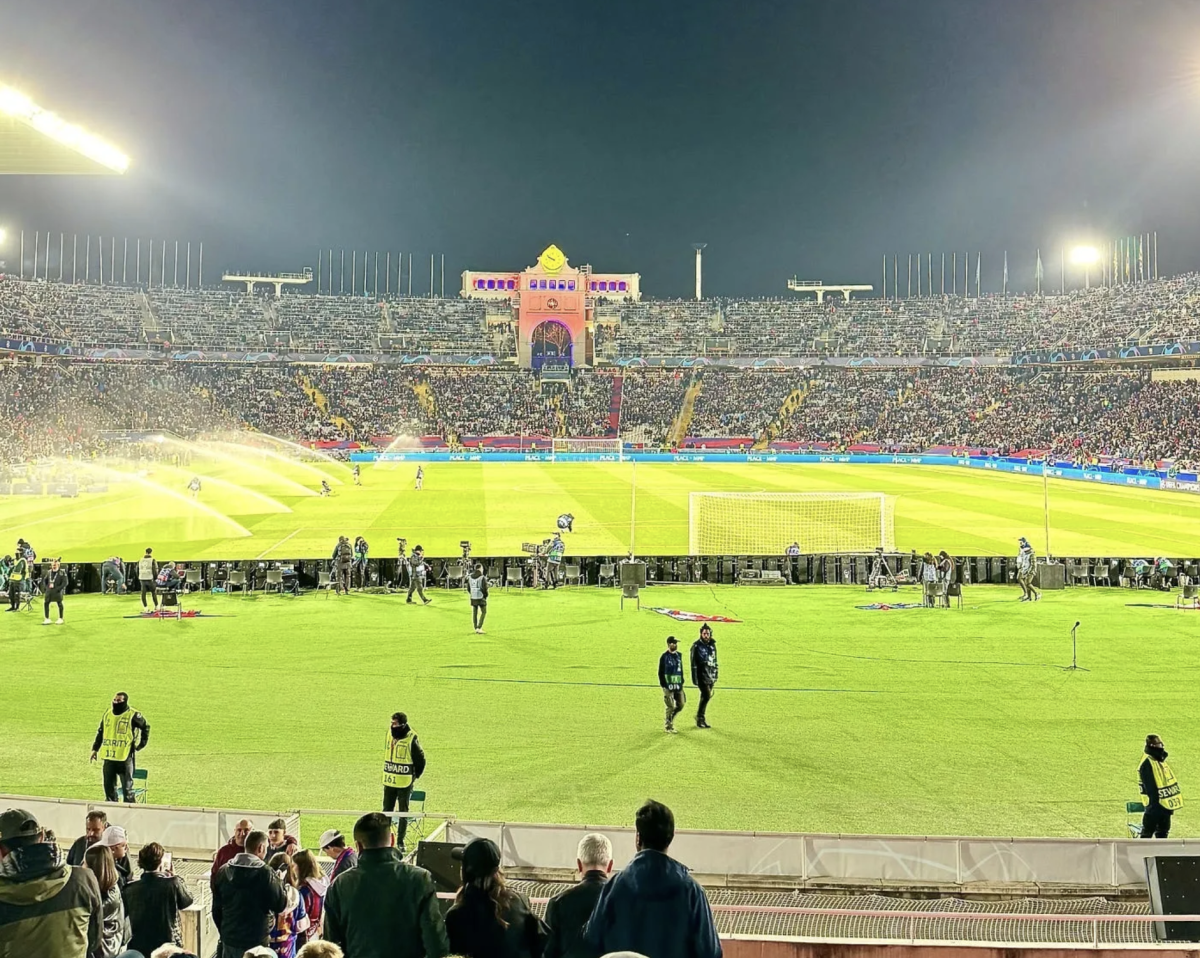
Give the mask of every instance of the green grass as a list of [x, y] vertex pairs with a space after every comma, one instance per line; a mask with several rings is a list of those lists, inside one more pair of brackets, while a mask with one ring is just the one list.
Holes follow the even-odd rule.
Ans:
[[[409, 607], [394, 597], [200, 598], [203, 610], [221, 617], [179, 623], [127, 620], [137, 600], [72, 596], [66, 626], [43, 628], [38, 615], [0, 615], [6, 686], [0, 701], [0, 791], [98, 798], [100, 772], [85, 761], [99, 716], [114, 690], [125, 688], [154, 725], [147, 765], [154, 801], [209, 806], [371, 808], [379, 798], [380, 743], [393, 710], [408, 710], [431, 759], [426, 786], [432, 811], [493, 819], [621, 824], [648, 794], [675, 805], [683, 827], [917, 833], [1119, 836], [1144, 734], [1163, 734], [1185, 789], [1200, 787], [1200, 732], [1189, 706], [1200, 658], [1200, 613], [1127, 607], [1159, 594], [1077, 589], [1018, 605], [1015, 588], [971, 587], [965, 611], [859, 612], [869, 597], [850, 587], [765, 589], [654, 587], [646, 604], [733, 615], [745, 624], [718, 627], [723, 677], [707, 733], [692, 728], [693, 699], [677, 736], [665, 736], [654, 670], [667, 633], [691, 639], [697, 628], [619, 606], [610, 589], [494, 595], [487, 636], [474, 636], [462, 593], [440, 593], [430, 608]], [[578, 517], [568, 553], [619, 554], [628, 550], [633, 509], [638, 553], [685, 551], [689, 491], [882, 491], [896, 496], [899, 547], [1012, 555], [1017, 535], [1043, 540], [1043, 488], [1039, 479], [949, 468], [690, 464], [430, 464], [422, 493], [412, 490], [412, 464], [364, 469], [364, 487], [354, 487], [345, 468], [260, 458], [250, 450], [180, 468], [164, 467], [98, 496], [0, 499], [0, 534], [30, 538], [41, 554], [94, 562], [116, 551], [132, 557], [151, 544], [161, 559], [328, 556], [337, 535], [365, 533], [376, 555], [393, 555], [395, 535], [447, 556], [467, 537], [479, 555], [516, 553], [522, 541], [545, 535], [563, 510]], [[1054, 481], [1049, 486], [1052, 548], [1066, 555], [1192, 555], [1200, 539], [1200, 497]], [[1081, 662], [1093, 671], [1069, 674], [1070, 625], [1081, 619]], [[208, 477], [199, 504], [182, 492], [194, 471]], [[323, 474], [340, 481], [329, 500], [311, 494]], [[1180, 835], [1200, 835], [1186, 808], [1175, 826]]]
[[[376, 556], [393, 555], [396, 535], [423, 545], [429, 555], [457, 555], [459, 540], [470, 539], [477, 555], [517, 554], [522, 542], [548, 535], [559, 512], [572, 512], [578, 519], [568, 547], [575, 554], [614, 555], [628, 552], [632, 530], [636, 551], [645, 554], [686, 552], [688, 545], [688, 493], [695, 491], [872, 491], [897, 495], [896, 536], [900, 549], [946, 549], [959, 554], [1014, 554], [1016, 537], [1026, 535], [1044, 551], [1043, 487], [1040, 479], [947, 467], [688, 463], [662, 464], [428, 463], [424, 491], [412, 489], [413, 464], [384, 464], [363, 469], [363, 487], [353, 486], [345, 466], [294, 463], [247, 449], [228, 453], [222, 461], [198, 459], [187, 468], [159, 465], [136, 482], [119, 472], [108, 493], [71, 499], [9, 497], [0, 500], [0, 537], [27, 537], [43, 556], [59, 554], [72, 561], [97, 561], [115, 552], [134, 558], [151, 544], [161, 559], [327, 557], [339, 534], [365, 534]], [[1059, 480], [1050, 482], [1051, 550], [1062, 555], [1191, 555], [1200, 541], [1200, 497]], [[186, 493], [187, 480], [197, 472], [207, 478], [198, 502]], [[313, 492], [326, 474], [335, 481], [333, 497], [320, 499]]]
[[[677, 736], [664, 735], [655, 664], [668, 632], [692, 641], [697, 627], [619, 605], [614, 590], [494, 593], [486, 637], [473, 635], [463, 594], [437, 591], [429, 608], [386, 596], [199, 597], [200, 608], [223, 617], [180, 622], [132, 621], [136, 598], [71, 597], [65, 627], [42, 627], [39, 613], [0, 616], [6, 673], [0, 705], [0, 781], [7, 792], [94, 798], [100, 796], [100, 771], [86, 760], [101, 713], [114, 690], [125, 689], [153, 726], [150, 747], [143, 754], [154, 802], [259, 808], [369, 808], [378, 801], [381, 742], [392, 711], [406, 709], [429, 755], [429, 809], [471, 818], [599, 824], [628, 824], [635, 806], [650, 794], [675, 806], [681, 827], [937, 834], [1110, 836], [1123, 834], [1123, 802], [1136, 797], [1134, 772], [1145, 733], [1162, 734], [1186, 793], [1200, 786], [1200, 732], [1189, 707], [1200, 662], [1199, 613], [1129, 607], [1126, 603], [1162, 601], [1159, 593], [1074, 589], [1020, 605], [1015, 587], [969, 588], [965, 610], [859, 611], [869, 598], [855, 587], [744, 588], [654, 587], [643, 594], [647, 604], [732, 615], [744, 624], [717, 626], [722, 682], [710, 708], [711, 731], [695, 730], [693, 690]], [[1080, 618], [1080, 661], [1090, 672], [1068, 673], [1071, 623]], [[1175, 826], [1182, 837], [1200, 834], [1186, 807]]]

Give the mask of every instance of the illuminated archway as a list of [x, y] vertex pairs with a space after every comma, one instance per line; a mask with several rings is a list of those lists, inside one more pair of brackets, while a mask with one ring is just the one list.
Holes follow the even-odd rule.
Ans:
[[531, 338], [531, 368], [539, 371], [547, 360], [565, 360], [568, 365], [574, 367], [574, 345], [570, 331], [566, 324], [556, 319], [549, 319], [541, 322], [534, 328]]

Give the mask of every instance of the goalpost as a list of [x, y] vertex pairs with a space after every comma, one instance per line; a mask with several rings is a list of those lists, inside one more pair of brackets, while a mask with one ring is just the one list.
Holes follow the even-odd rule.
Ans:
[[618, 460], [622, 458], [623, 448], [622, 440], [618, 438], [554, 438], [552, 442], [552, 450], [555, 455], [562, 453], [585, 454], [601, 455], [614, 457]]
[[692, 492], [689, 497], [689, 552], [694, 555], [749, 554], [782, 555], [792, 543], [798, 543], [801, 553], [870, 552], [879, 547], [892, 552], [895, 548], [894, 523], [894, 497], [879, 493], [766, 493]]

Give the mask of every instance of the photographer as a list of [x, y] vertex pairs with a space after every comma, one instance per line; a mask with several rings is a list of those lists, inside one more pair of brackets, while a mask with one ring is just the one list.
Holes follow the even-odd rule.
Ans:
[[348, 595], [350, 591], [351, 572], [354, 561], [353, 551], [347, 536], [340, 536], [332, 555], [335, 591]]
[[413, 603], [413, 597], [414, 591], [419, 594], [423, 604], [428, 604], [432, 601], [426, 597], [424, 590], [428, 569], [421, 546], [417, 545], [413, 550], [409, 563], [409, 570], [410, 582], [406, 600], [407, 603]]
[[560, 534], [556, 532], [547, 549], [547, 574], [544, 588], [557, 589], [559, 582], [559, 569], [565, 550], [565, 545]]
[[367, 583], [368, 563], [369, 546], [363, 535], [356, 536], [354, 547], [354, 569], [358, 573], [360, 589], [366, 587]]
[[408, 588], [410, 581], [407, 554], [407, 538], [397, 537], [398, 561], [397, 566], [396, 579], [394, 585], [398, 590], [403, 590]]

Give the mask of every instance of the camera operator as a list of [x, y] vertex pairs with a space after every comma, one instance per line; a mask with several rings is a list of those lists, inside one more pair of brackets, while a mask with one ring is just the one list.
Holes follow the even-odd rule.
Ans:
[[411, 578], [409, 574], [407, 554], [407, 539], [402, 537], [397, 537], [397, 543], [398, 557], [396, 577], [394, 585], [397, 590], [402, 590], [408, 588]]
[[559, 569], [565, 550], [565, 546], [560, 533], [556, 532], [548, 546], [546, 556], [547, 563], [546, 581], [543, 588], [557, 589], [559, 582]]
[[418, 544], [413, 550], [409, 563], [409, 569], [410, 583], [406, 599], [406, 603], [413, 603], [413, 597], [414, 591], [419, 594], [423, 604], [428, 604], [432, 601], [426, 597], [424, 590], [428, 569], [422, 547]]

